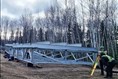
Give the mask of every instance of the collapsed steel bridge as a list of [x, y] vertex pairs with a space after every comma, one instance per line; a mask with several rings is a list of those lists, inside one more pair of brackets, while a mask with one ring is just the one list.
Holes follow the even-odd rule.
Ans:
[[[9, 55], [10, 53], [10, 56], [12, 56], [16, 59], [29, 63], [33, 64], [34, 65], [42, 63], [46, 63], [61, 64], [76, 64], [89, 65], [93, 65], [94, 62], [97, 56], [98, 50], [96, 48], [92, 48], [82, 47], [81, 44], [72, 44], [62, 43], [58, 43], [42, 42], [39, 42], [35, 43], [31, 43], [33, 44], [28, 43], [22, 44], [6, 44], [5, 47], [6, 45], [6, 50]], [[27, 58], [27, 53], [29, 54]]]

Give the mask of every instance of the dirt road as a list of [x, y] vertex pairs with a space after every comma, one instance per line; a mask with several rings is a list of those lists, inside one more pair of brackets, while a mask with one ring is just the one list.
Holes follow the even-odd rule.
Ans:
[[[84, 66], [78, 65], [63, 65], [47, 64], [43, 64], [39, 65], [43, 68], [34, 67], [36, 68], [31, 68], [24, 66], [26, 65], [20, 62], [10, 61], [8, 61], [8, 59], [3, 58], [3, 54], [1, 54], [1, 64], [0, 62], [1, 68], [1, 77], [0, 79], [104, 79], [103, 76], [100, 76], [100, 70], [96, 70], [94, 75], [93, 77], [89, 77], [91, 67]], [[118, 74], [114, 74], [114, 78], [112, 79], [118, 79]]]

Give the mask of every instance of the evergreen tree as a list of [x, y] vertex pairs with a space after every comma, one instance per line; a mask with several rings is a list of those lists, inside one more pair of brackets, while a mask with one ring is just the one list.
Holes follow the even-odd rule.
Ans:
[[[38, 40], [40, 41], [44, 41], [43, 35], [43, 31], [41, 27], [38, 31]], [[46, 34], [46, 36], [47, 36], [47, 35]], [[46, 39], [47, 41], [47, 38]]]

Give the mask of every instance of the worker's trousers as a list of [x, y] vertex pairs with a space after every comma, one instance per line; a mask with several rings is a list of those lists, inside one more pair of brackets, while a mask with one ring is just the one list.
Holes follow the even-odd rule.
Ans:
[[112, 77], [113, 73], [112, 75], [112, 71], [115, 65], [116, 65], [116, 61], [114, 59], [113, 61], [108, 63], [106, 70], [106, 77]]
[[104, 75], [104, 70], [102, 61], [100, 59], [100, 63], [101, 75]]

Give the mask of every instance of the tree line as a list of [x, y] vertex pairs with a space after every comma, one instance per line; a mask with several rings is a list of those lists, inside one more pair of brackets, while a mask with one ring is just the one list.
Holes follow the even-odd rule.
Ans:
[[[104, 46], [108, 53], [109, 54], [116, 58], [118, 58], [118, 26], [116, 16], [117, 18], [117, 5], [116, 0], [86, 0], [86, 2], [82, 0], [79, 1], [79, 2], [76, 0], [65, 0], [64, 4], [65, 8], [62, 8], [59, 4], [57, 0], [55, 4], [55, 5], [50, 6], [45, 12], [45, 18], [36, 17], [34, 20], [33, 12], [32, 14], [30, 11], [26, 10], [24, 12], [19, 18], [20, 19], [13, 19], [6, 17], [2, 17], [1, 22], [2, 22], [0, 28], [0, 39], [1, 45], [3, 45], [7, 43], [30, 43], [43, 41], [58, 42], [75, 43], [80, 43], [85, 47], [93, 47], [98, 49], [101, 47], [99, 46]], [[76, 5], [77, 1], [79, 3]], [[79, 6], [79, 7], [77, 6], [78, 4]]]

